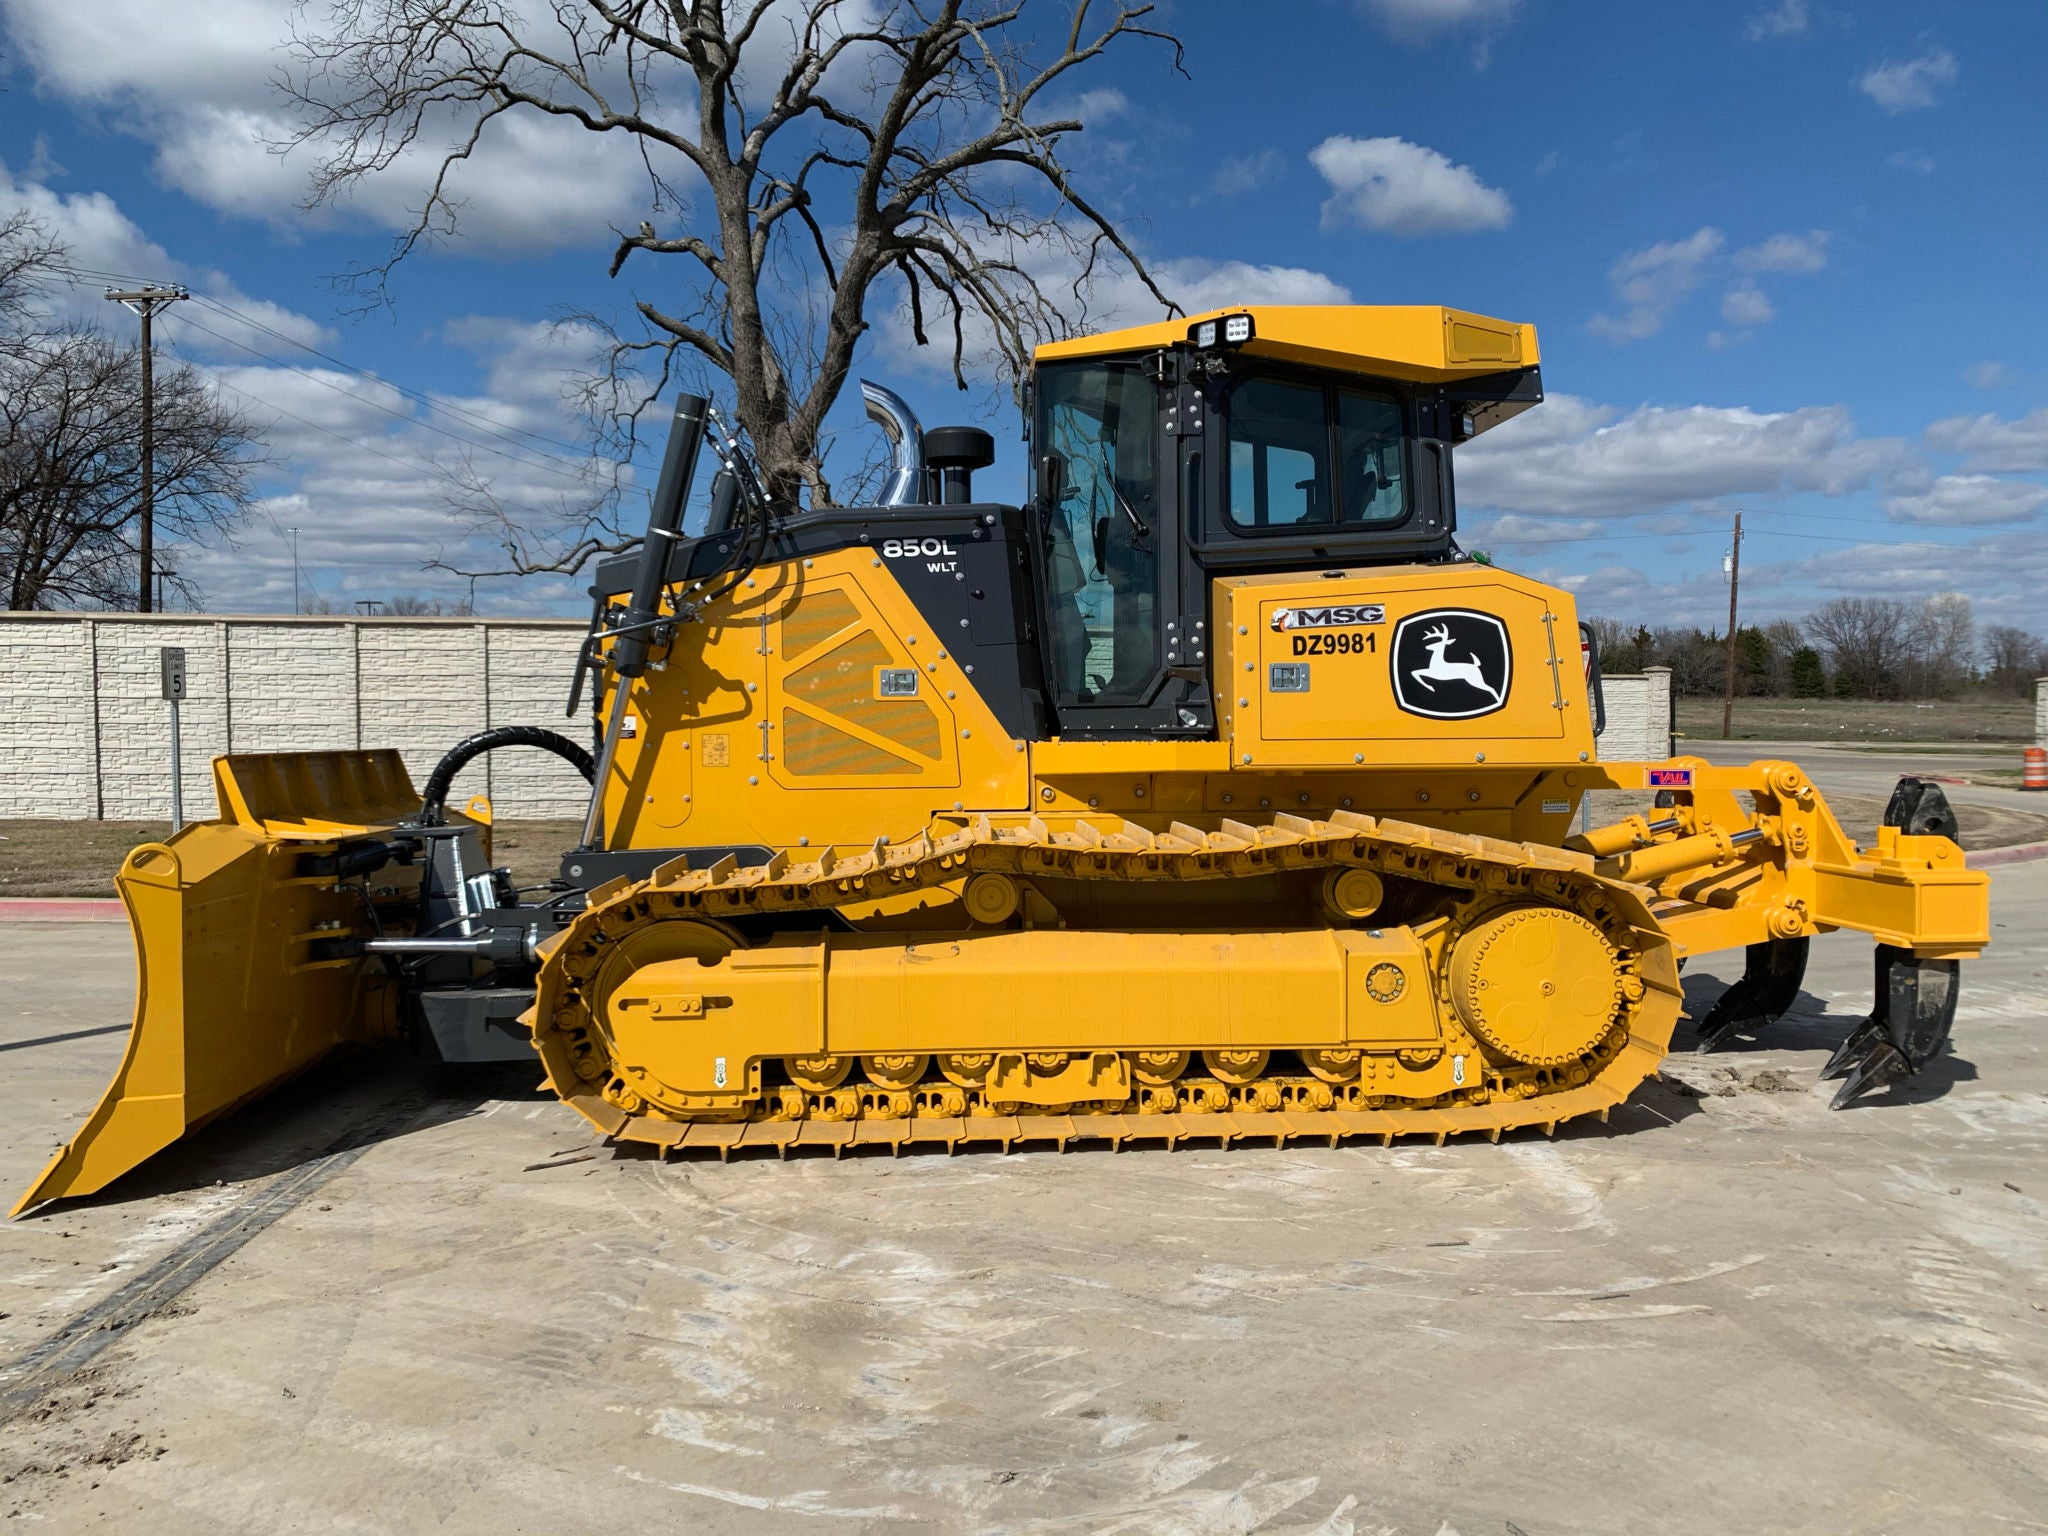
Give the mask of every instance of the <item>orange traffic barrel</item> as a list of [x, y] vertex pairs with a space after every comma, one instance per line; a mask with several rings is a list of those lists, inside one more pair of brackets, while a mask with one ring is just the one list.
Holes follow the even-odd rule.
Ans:
[[2028, 790], [2048, 790], [2048, 750], [2040, 747], [2030, 747], [2025, 750], [2021, 788]]

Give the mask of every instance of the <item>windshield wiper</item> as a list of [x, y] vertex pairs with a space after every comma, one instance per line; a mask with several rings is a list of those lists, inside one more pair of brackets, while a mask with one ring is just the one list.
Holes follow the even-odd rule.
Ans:
[[1149, 527], [1128, 503], [1112, 474], [1109, 481], [1113, 497], [1118, 507], [1131, 522], [1136, 537], [1141, 539], [1149, 537], [1150, 531]]

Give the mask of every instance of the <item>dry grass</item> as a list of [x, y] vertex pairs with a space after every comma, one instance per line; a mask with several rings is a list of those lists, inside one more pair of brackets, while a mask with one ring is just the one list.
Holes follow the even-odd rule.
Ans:
[[[1734, 711], [1734, 739], [1826, 742], [1831, 741], [1927, 742], [1942, 741], [2031, 742], [2034, 724], [2032, 703], [2026, 700], [1978, 699], [1917, 701], [1803, 700], [1737, 699]], [[1676, 700], [1678, 733], [1691, 739], [1719, 739], [1724, 705], [1720, 699], [1685, 697]]]
[[24, 820], [0, 821], [0, 897], [110, 897], [114, 894], [113, 877], [129, 850], [138, 844], [162, 840], [170, 834], [169, 822]]

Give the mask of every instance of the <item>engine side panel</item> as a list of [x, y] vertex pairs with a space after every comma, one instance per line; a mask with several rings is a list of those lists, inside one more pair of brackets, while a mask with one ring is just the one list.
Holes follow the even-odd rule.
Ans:
[[627, 727], [606, 792], [607, 846], [613, 849], [719, 845], [854, 846], [914, 837], [936, 816], [960, 809], [1022, 808], [1028, 795], [1026, 744], [1012, 737], [975, 685], [974, 668], [913, 602], [881, 548], [856, 545], [762, 566], [696, 622], [679, 625], [665, 655], [631, 686]]
[[1303, 767], [1417, 768], [1471, 764], [1535, 767], [1589, 761], [1594, 751], [1593, 714], [1579, 649], [1576, 607], [1568, 594], [1491, 566], [1455, 564], [1225, 578], [1214, 584], [1214, 626], [1220, 638], [1216, 694], [1234, 772]]

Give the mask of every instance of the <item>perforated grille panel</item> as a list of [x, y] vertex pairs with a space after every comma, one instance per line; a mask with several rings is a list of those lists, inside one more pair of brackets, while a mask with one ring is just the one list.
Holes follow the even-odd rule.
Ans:
[[826, 639], [858, 621], [860, 616], [852, 600], [840, 591], [826, 591], [805, 596], [785, 611], [782, 620], [782, 642], [790, 659], [801, 657]]
[[784, 763], [795, 774], [836, 775], [892, 774], [918, 771], [913, 763], [798, 711], [785, 709], [782, 719]]
[[944, 733], [940, 717], [928, 701], [918, 696], [881, 697], [879, 677], [885, 667], [915, 674], [915, 661], [893, 652], [851, 593], [830, 590], [808, 593], [783, 612], [779, 639], [788, 669], [781, 678], [781, 760], [786, 771], [794, 775], [919, 775], [943, 757]]

